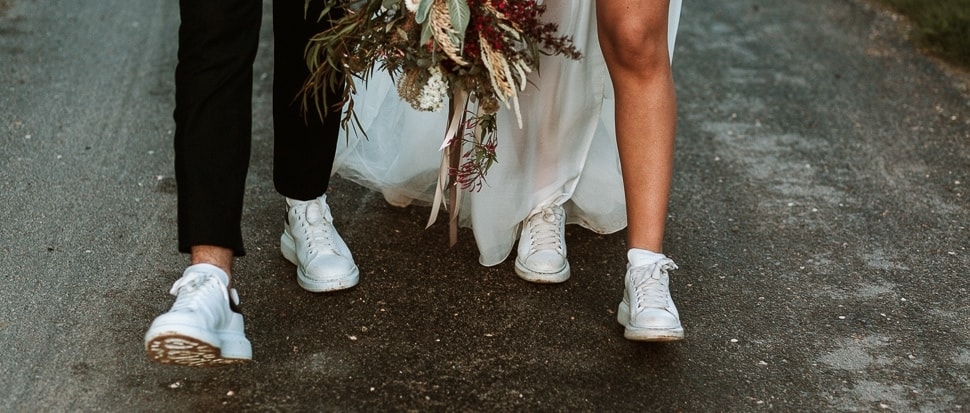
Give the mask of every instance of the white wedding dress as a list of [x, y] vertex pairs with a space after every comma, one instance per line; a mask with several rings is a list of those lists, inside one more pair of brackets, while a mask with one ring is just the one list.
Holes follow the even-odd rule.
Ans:
[[[485, 186], [479, 192], [464, 192], [459, 221], [462, 226], [472, 227], [480, 255], [480, 263], [487, 266], [499, 264], [508, 257], [517, 239], [519, 225], [537, 205], [555, 201], [564, 206], [568, 223], [575, 223], [599, 233], [613, 233], [626, 227], [625, 203], [615, 137], [613, 90], [597, 38], [594, 0], [549, 0], [543, 19], [558, 22], [560, 33], [571, 35], [584, 58], [577, 61], [558, 56], [542, 57], [539, 73], [530, 74], [531, 85], [519, 94], [523, 125], [518, 129], [514, 114], [504, 108], [498, 113], [497, 161], [487, 173]], [[418, 112], [399, 98], [390, 77], [383, 73], [376, 73], [354, 98], [356, 111], [367, 137], [360, 136], [352, 129], [344, 132], [338, 146], [334, 169], [335, 174], [382, 193], [388, 202], [397, 206], [430, 205], [434, 197], [441, 156], [439, 151], [445, 131], [447, 111]], [[679, 20], [681, 0], [672, 0], [670, 5], [669, 40], [671, 55]], [[447, 225], [445, 217], [438, 224]]]

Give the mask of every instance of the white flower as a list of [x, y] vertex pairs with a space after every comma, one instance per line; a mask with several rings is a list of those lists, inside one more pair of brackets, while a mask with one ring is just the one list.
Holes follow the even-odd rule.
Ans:
[[427, 82], [424, 86], [418, 99], [418, 105], [417, 109], [425, 111], [437, 111], [442, 109], [449, 90], [448, 85], [441, 71], [436, 65], [429, 69], [431, 75]]
[[421, 0], [404, 0], [405, 6], [407, 10], [413, 13], [417, 11], [420, 1]]

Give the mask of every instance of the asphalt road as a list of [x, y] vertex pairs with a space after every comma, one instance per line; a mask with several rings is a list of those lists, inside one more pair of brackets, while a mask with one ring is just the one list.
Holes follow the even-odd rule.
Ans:
[[175, 249], [175, 203], [171, 140], [178, 6], [175, 0], [0, 0], [0, 411], [843, 411], [970, 411], [970, 307], [966, 280], [970, 267], [970, 103], [966, 77], [947, 72], [908, 43], [901, 21], [861, 0], [695, 0], [685, 5], [675, 60], [680, 112], [678, 153], [666, 251], [682, 266], [673, 276], [673, 289], [687, 333], [686, 342], [642, 345], [624, 340], [613, 315], [622, 290], [624, 234], [600, 235], [575, 227], [566, 231], [574, 277], [562, 286], [531, 285], [516, 278], [511, 261], [492, 268], [479, 267], [469, 231], [449, 250], [445, 225], [423, 230], [427, 209], [388, 207], [379, 195], [337, 178], [329, 195], [341, 230], [361, 268], [363, 282], [353, 290], [325, 295], [306, 293], [295, 284], [294, 269], [277, 252], [283, 203], [271, 186], [270, 51], [268, 12], [255, 75], [254, 155], [248, 185], [244, 230], [250, 255], [237, 262], [236, 276], [256, 361], [241, 367], [197, 369], [150, 364], [141, 339], [152, 318], [172, 305], [167, 291], [187, 262]]

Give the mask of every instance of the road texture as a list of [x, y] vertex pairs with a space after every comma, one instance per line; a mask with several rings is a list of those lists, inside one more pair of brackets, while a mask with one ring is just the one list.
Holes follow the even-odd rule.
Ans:
[[255, 77], [254, 153], [248, 183], [244, 230], [249, 253], [235, 269], [256, 361], [240, 367], [197, 369], [150, 364], [141, 339], [151, 320], [172, 305], [167, 291], [187, 261], [177, 253], [172, 141], [178, 7], [175, 0], [0, 0], [0, 344], [0, 411], [838, 411], [949, 412], [970, 410], [970, 228], [970, 98], [965, 75], [949, 71], [911, 46], [902, 20], [862, 0], [695, 0], [685, 5], [675, 59], [680, 115], [677, 161], [666, 250], [680, 265], [671, 285], [688, 335], [682, 343], [640, 344], [624, 340], [614, 314], [622, 290], [624, 234], [599, 235], [573, 226], [566, 231], [574, 277], [562, 286], [534, 285], [516, 279], [511, 261], [492, 268], [479, 267], [470, 232], [462, 231], [459, 246], [448, 249], [445, 225], [422, 229], [429, 209], [388, 207], [379, 195], [337, 178], [329, 195], [342, 235], [352, 247], [363, 276], [359, 287], [334, 294], [310, 294], [297, 287], [293, 268], [277, 252], [283, 206], [271, 183], [271, 48], [268, 6]]

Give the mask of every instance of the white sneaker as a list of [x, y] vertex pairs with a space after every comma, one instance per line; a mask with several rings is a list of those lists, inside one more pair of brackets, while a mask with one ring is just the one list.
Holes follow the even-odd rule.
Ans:
[[305, 202], [286, 198], [288, 209], [281, 241], [281, 251], [284, 257], [297, 266], [297, 280], [301, 287], [312, 292], [321, 292], [345, 289], [355, 286], [359, 280], [359, 271], [346, 244], [339, 235], [333, 225], [333, 218], [326, 202], [326, 194], [316, 199]]
[[566, 257], [566, 248], [564, 236], [565, 212], [562, 206], [553, 204], [548, 204], [535, 209], [524, 222], [521, 232], [517, 250], [517, 257], [515, 263], [515, 270], [519, 277], [528, 281], [539, 283], [558, 283], [566, 281], [570, 275], [570, 269]]
[[227, 289], [228, 276], [219, 268], [209, 264], [196, 264], [187, 268], [180, 279], [175, 282], [169, 293], [177, 297], [172, 309], [154, 319], [145, 337], [145, 347], [149, 357], [159, 363], [195, 366], [209, 366], [242, 363], [252, 360], [252, 347], [244, 333], [243, 315], [233, 309], [239, 302], [236, 291]]
[[669, 270], [677, 269], [676, 264], [666, 256], [653, 263], [635, 267], [629, 264], [625, 278], [625, 287], [624, 296], [617, 313], [617, 321], [625, 327], [624, 335], [627, 339], [639, 341], [675, 341], [684, 339], [684, 331], [679, 319], [679, 314], [669, 292]]

